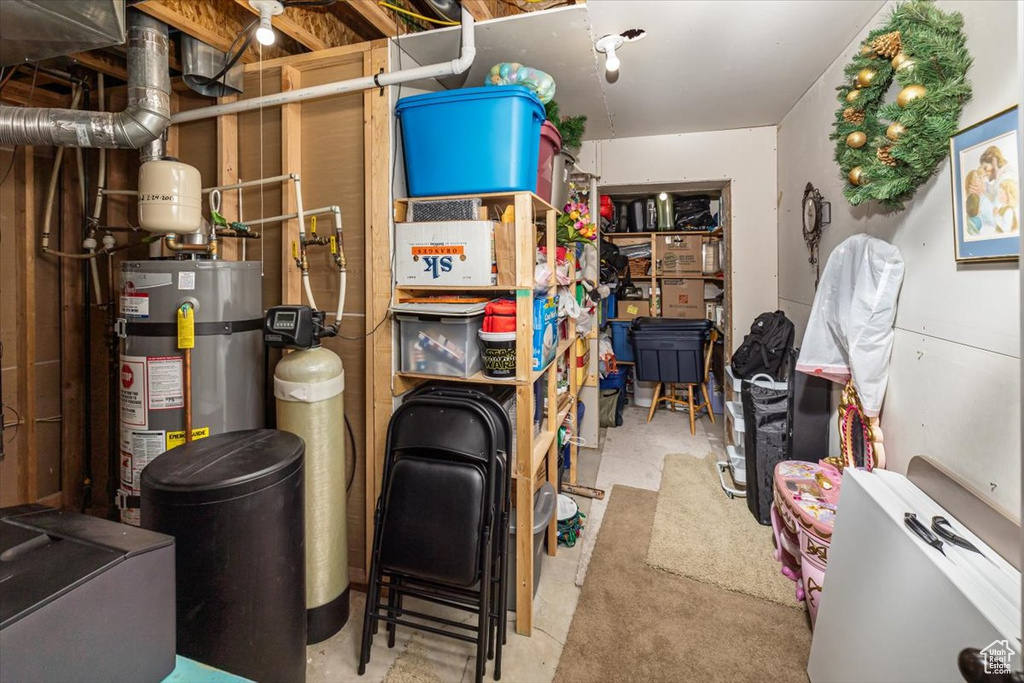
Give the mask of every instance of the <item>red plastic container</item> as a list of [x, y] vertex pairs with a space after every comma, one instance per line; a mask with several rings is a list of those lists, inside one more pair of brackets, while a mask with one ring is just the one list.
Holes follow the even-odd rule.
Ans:
[[557, 129], [549, 121], [545, 121], [541, 127], [540, 143], [538, 161], [538, 167], [537, 194], [546, 201], [551, 202], [553, 177], [553, 165], [555, 156], [560, 152], [562, 143], [561, 137]]

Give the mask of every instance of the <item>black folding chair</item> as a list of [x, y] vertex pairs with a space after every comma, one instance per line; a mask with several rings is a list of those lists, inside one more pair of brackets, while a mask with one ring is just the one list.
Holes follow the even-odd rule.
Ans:
[[[503, 432], [494, 413], [468, 398], [424, 395], [406, 402], [395, 412], [389, 425], [382, 492], [376, 506], [374, 539], [358, 673], [363, 675], [379, 621], [387, 623], [389, 646], [393, 646], [398, 624], [476, 644], [477, 650], [476, 681], [482, 681], [486, 657], [496, 650], [495, 679], [500, 677], [501, 650], [505, 634], [504, 574], [505, 558], [500, 549], [507, 548], [507, 514], [510, 471], [500, 450]], [[478, 614], [475, 626], [409, 609], [403, 604], [406, 596]], [[381, 602], [381, 585], [388, 586], [387, 604]], [[449, 632], [428, 622], [451, 628]], [[495, 545], [494, 532], [500, 535]], [[492, 573], [499, 571], [497, 582]]]

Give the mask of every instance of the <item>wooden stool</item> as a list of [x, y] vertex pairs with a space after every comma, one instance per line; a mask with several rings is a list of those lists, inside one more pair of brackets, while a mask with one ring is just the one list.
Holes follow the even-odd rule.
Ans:
[[[676, 383], [668, 383], [669, 390], [667, 395], [662, 395], [662, 390], [665, 383], [657, 383], [649, 412], [647, 422], [651, 421], [660, 402], [668, 403], [673, 412], [677, 404], [685, 407], [689, 414], [691, 434], [695, 435], [696, 416], [701, 410], [705, 410], [714, 425], [715, 419], [712, 411], [709, 390], [711, 353], [714, 344], [717, 340], [717, 330], [712, 329], [704, 354], [704, 374], [701, 382], [683, 384], [686, 390], [687, 396], [685, 400], [676, 396]], [[700, 402], [694, 402], [694, 389], [699, 386], [704, 400]]]

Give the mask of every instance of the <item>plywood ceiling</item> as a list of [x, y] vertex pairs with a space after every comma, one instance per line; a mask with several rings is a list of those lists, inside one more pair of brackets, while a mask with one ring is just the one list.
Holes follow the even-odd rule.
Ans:
[[[801, 96], [880, 9], [885, 0], [729, 0], [705, 1], [626, 0], [590, 0], [586, 5], [498, 19], [476, 25], [477, 58], [467, 77], [445, 87], [479, 86], [493, 63], [513, 60], [548, 71], [557, 81], [557, 99], [564, 114], [588, 115], [587, 140], [717, 130], [777, 124]], [[402, 49], [422, 65], [449, 59], [458, 53], [459, 32], [456, 27], [402, 38]], [[612, 81], [604, 74], [604, 58], [592, 49], [595, 38], [633, 28], [646, 29], [645, 39], [624, 45], [619, 52], [622, 63], [617, 79]]]

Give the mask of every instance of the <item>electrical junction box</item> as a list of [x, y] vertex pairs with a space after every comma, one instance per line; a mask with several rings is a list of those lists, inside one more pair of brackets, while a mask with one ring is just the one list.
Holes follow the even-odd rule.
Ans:
[[446, 222], [412, 222], [395, 224], [395, 272], [397, 286], [490, 286], [497, 283], [494, 267], [494, 233], [496, 224], [490, 221], [450, 221]]

